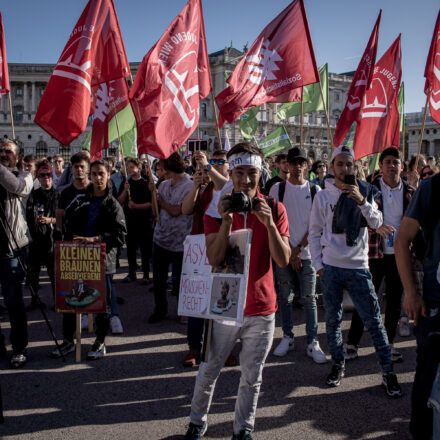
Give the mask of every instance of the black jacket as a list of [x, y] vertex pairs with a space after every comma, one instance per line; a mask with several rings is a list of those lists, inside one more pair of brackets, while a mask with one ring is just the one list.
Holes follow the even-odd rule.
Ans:
[[[117, 248], [124, 244], [127, 231], [125, 217], [121, 206], [117, 200], [111, 195], [108, 188], [106, 194], [100, 206], [97, 220], [95, 228], [100, 238], [99, 241], [106, 244], [106, 274], [111, 274], [116, 272], [116, 258]], [[87, 194], [81, 201], [79, 205], [65, 211], [64, 216], [65, 227], [64, 240], [68, 241], [73, 240], [74, 235], [81, 236], [86, 236], [86, 231], [89, 215], [89, 208], [92, 197], [93, 184], [90, 184], [87, 189]]]
[[39, 205], [44, 209], [43, 216], [48, 217], [55, 218], [59, 197], [59, 192], [52, 188], [46, 191], [41, 188], [33, 189], [27, 201], [26, 210], [26, 220], [32, 241], [31, 246], [36, 247], [43, 252], [53, 253], [53, 247], [54, 243], [53, 238], [53, 224], [37, 224], [37, 219], [40, 215], [38, 212]]

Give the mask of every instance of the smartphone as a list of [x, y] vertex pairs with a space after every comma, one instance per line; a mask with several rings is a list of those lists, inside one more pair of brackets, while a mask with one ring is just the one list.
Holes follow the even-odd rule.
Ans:
[[350, 185], [354, 185], [356, 184], [356, 180], [355, 175], [351, 174], [346, 174], [345, 176], [344, 183]]

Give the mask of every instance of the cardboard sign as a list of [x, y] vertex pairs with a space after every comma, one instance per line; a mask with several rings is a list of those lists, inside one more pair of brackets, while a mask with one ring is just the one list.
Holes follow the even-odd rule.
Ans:
[[223, 265], [215, 268], [210, 266], [206, 255], [205, 235], [187, 235], [184, 244], [184, 251], [178, 309], [178, 315], [190, 316], [218, 320], [226, 324], [237, 325], [242, 325], [246, 300], [250, 253], [250, 246], [252, 234], [252, 230], [241, 230], [232, 232], [228, 251]]
[[100, 243], [85, 245], [78, 244], [73, 242], [56, 242], [55, 247], [55, 270], [56, 312], [63, 313], [106, 313], [105, 255], [105, 243]]

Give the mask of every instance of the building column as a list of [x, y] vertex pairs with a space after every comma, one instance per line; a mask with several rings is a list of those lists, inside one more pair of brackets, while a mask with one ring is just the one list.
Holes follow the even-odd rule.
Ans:
[[35, 113], [36, 111], [36, 89], [35, 82], [32, 82], [31, 85], [32, 87], [31, 92], [32, 96], [31, 101], [31, 109], [32, 113]]
[[29, 111], [28, 100], [28, 93], [27, 82], [24, 82], [23, 85], [23, 105], [24, 111], [23, 120], [24, 122], [25, 118]]

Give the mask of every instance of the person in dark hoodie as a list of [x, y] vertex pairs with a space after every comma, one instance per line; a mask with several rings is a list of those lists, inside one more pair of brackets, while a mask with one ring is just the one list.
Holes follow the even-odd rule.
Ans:
[[[121, 206], [115, 198], [111, 195], [108, 183], [110, 176], [110, 169], [107, 163], [101, 160], [96, 160], [90, 166], [92, 184], [88, 185], [85, 196], [73, 209], [66, 209], [64, 213], [64, 241], [72, 240], [82, 244], [98, 243], [102, 242], [106, 244], [106, 287], [107, 313], [97, 314], [96, 319], [96, 339], [87, 356], [90, 361], [103, 357], [106, 353], [105, 338], [108, 333], [110, 322], [110, 303], [115, 298], [114, 285], [112, 279], [113, 275], [116, 271], [116, 260], [117, 248], [124, 244], [126, 232], [126, 224], [124, 214]], [[64, 340], [60, 347], [63, 354], [67, 354], [74, 351], [75, 314], [63, 314], [63, 336]], [[62, 352], [57, 348], [51, 353], [52, 357], [60, 357]]]
[[389, 397], [401, 397], [401, 389], [393, 369], [390, 346], [382, 321], [377, 299], [368, 265], [368, 235], [367, 226], [377, 230], [383, 223], [382, 216], [374, 199], [376, 190], [371, 184], [354, 179], [354, 151], [344, 145], [334, 149], [331, 159], [331, 170], [335, 180], [326, 179], [325, 188], [316, 194], [311, 212], [308, 238], [313, 265], [321, 279], [326, 312], [326, 329], [328, 343], [333, 362], [332, 370], [327, 378], [327, 386], [337, 387], [345, 373], [345, 357], [341, 330], [343, 290], [347, 289], [364, 324], [371, 334], [378, 359], [383, 371], [382, 383]]
[[[29, 280], [31, 287], [37, 293], [39, 289], [39, 278], [41, 266], [45, 264], [50, 279], [53, 295], [55, 294], [54, 259], [54, 244], [53, 233], [56, 222], [56, 212], [59, 196], [59, 192], [54, 189], [53, 184], [53, 171], [47, 159], [43, 159], [36, 164], [36, 175], [41, 187], [37, 189], [33, 189], [28, 199], [26, 207], [26, 219], [32, 240], [29, 246], [28, 261], [28, 270]], [[33, 310], [38, 306], [33, 296], [32, 301], [26, 309], [28, 311]]]

